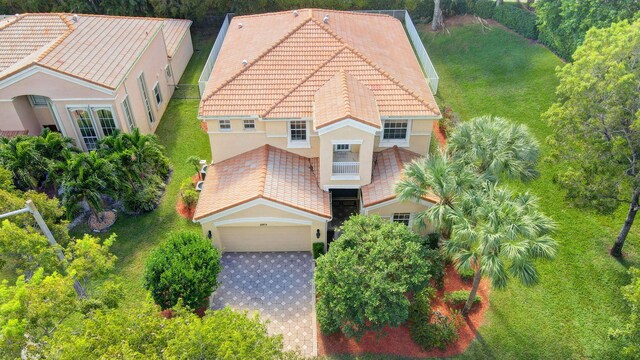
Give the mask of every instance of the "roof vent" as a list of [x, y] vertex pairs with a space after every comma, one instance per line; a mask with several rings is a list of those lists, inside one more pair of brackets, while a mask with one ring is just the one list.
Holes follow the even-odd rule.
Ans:
[[242, 60], [243, 67], [244, 66], [248, 65], [248, 61], [246, 59]]
[[323, 22], [326, 24], [328, 24], [329, 20], [329, 15], [325, 15], [324, 19], [323, 17]]
[[74, 22], [78, 22], [79, 18], [80, 17], [76, 14], [73, 15], [73, 20]]
[[238, 27], [240, 30], [243, 26], [243, 24], [242, 23], [238, 23]]
[[294, 17], [297, 17], [299, 14], [300, 13], [296, 10], [294, 10], [293, 13]]
[[199, 192], [202, 191], [204, 183], [204, 181], [198, 181], [195, 186], [195, 190]]

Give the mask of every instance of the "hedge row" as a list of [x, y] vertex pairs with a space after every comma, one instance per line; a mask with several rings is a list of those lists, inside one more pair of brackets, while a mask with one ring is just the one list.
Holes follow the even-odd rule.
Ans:
[[519, 34], [531, 39], [538, 39], [537, 18], [535, 14], [531, 12], [514, 6], [504, 5], [495, 8], [493, 19]]

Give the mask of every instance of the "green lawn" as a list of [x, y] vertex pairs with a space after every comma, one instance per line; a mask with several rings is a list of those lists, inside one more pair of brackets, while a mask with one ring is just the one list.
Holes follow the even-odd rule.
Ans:
[[[608, 339], [607, 331], [625, 316], [625, 304], [620, 298], [619, 288], [630, 281], [626, 273], [627, 266], [639, 266], [638, 248], [640, 229], [636, 226], [628, 240], [625, 249], [628, 254], [625, 262], [621, 263], [608, 256], [608, 250], [624, 219], [626, 208], [622, 207], [615, 216], [600, 216], [571, 207], [564, 201], [561, 189], [552, 181], [557, 165], [544, 157], [539, 166], [541, 177], [526, 185], [515, 185], [521, 190], [529, 190], [540, 198], [541, 206], [559, 225], [555, 236], [561, 246], [558, 258], [553, 262], [540, 264], [541, 284], [529, 289], [513, 282], [506, 291], [493, 291], [490, 299], [491, 305], [485, 323], [480, 329], [480, 336], [462, 357], [471, 359], [484, 358], [512, 359], [565, 358], [614, 358], [618, 356], [616, 344]], [[544, 156], [549, 151], [545, 139], [552, 131], [540, 116], [554, 100], [554, 92], [556, 84], [555, 68], [563, 63], [549, 51], [516, 35], [496, 27], [484, 34], [478, 25], [450, 28], [450, 34], [435, 34], [428, 31], [423, 31], [423, 41], [440, 77], [438, 100], [450, 107], [464, 119], [487, 114], [497, 115], [527, 125], [541, 142]]]
[[[210, 161], [211, 157], [208, 136], [201, 130], [197, 116], [199, 99], [177, 99], [173, 98], [169, 105], [156, 132], [165, 148], [173, 166], [173, 172], [160, 206], [152, 212], [139, 216], [120, 216], [110, 231], [118, 234], [118, 238], [112, 249], [118, 260], [116, 267], [116, 275], [123, 278], [127, 297], [124, 302], [130, 306], [135, 306], [138, 301], [146, 298], [147, 293], [142, 286], [142, 275], [145, 261], [151, 251], [164, 239], [169, 232], [186, 229], [200, 231], [200, 227], [177, 214], [175, 209], [180, 183], [183, 179], [194, 174], [192, 166], [186, 164], [187, 156], [194, 155]], [[215, 32], [192, 29], [194, 48], [194, 54], [180, 82], [186, 84], [196, 84], [215, 39]], [[87, 226], [74, 229], [74, 235], [87, 231]]]

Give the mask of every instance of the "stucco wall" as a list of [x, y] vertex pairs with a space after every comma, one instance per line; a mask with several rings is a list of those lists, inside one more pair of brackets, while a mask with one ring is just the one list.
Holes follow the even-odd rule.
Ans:
[[[336, 130], [320, 135], [320, 186], [323, 188], [334, 185], [350, 185], [359, 186], [369, 184], [371, 180], [374, 140], [374, 135], [365, 131], [348, 126], [346, 126]], [[334, 144], [341, 143], [348, 143], [355, 140], [363, 142], [359, 146], [360, 178], [356, 180], [333, 180], [333, 160]]]
[[[398, 146], [422, 155], [426, 155], [428, 154], [434, 120], [411, 120], [410, 131], [409, 144], [408, 146], [400, 144]], [[393, 144], [387, 145], [381, 144], [381, 133], [376, 136], [375, 144], [376, 146], [374, 151], [380, 151], [394, 145]]]
[[[383, 206], [376, 207], [376, 206], [363, 209], [364, 214], [371, 215], [377, 215], [389, 218], [395, 213], [410, 213], [414, 215], [427, 209], [427, 206], [417, 203], [404, 201], [406, 202], [391, 202]], [[434, 227], [427, 222], [426, 227], [421, 228], [415, 221], [413, 224], [413, 230], [421, 234], [426, 234], [434, 232]]]
[[193, 48], [191, 34], [188, 29], [178, 48], [176, 52], [170, 62], [173, 75], [172, 79], [170, 80], [170, 84], [175, 85], [176, 83], [180, 83], [180, 80], [192, 56], [193, 52]]
[[[201, 223], [203, 234], [206, 238], [208, 231], [212, 231], [212, 242], [217, 248], [221, 247], [219, 230], [215, 223], [222, 222], [234, 222], [230, 224], [222, 224], [218, 227], [236, 227], [240, 226], [258, 228], [264, 223], [268, 227], [281, 226], [304, 225], [308, 231], [309, 251], [313, 242], [322, 242], [326, 244], [326, 222], [317, 220], [264, 205], [257, 205], [252, 207], [220, 218], [213, 221], [207, 221]], [[287, 219], [292, 219], [296, 223], [281, 221], [273, 221], [273, 218], [282, 220]], [[320, 240], [316, 239], [316, 229], [320, 229], [321, 235]]]

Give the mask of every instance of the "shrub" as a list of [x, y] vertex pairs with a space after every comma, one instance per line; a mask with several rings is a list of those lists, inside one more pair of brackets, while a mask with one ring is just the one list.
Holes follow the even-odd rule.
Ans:
[[436, 292], [434, 288], [427, 286], [422, 290], [416, 293], [414, 297], [413, 301], [409, 308], [410, 320], [414, 323], [427, 323], [430, 321], [432, 313], [431, 306], [431, 301], [435, 296]]
[[324, 247], [324, 243], [320, 242], [315, 242], [312, 244], [312, 248], [313, 258], [316, 259], [325, 254]]
[[445, 267], [445, 258], [442, 254], [440, 250], [436, 249], [428, 249], [424, 251], [424, 258], [428, 260], [431, 263], [430, 272], [431, 277], [433, 280], [436, 288], [441, 289], [444, 287]]
[[493, 18], [494, 12], [496, 8], [495, 2], [490, 0], [478, 0], [474, 5], [472, 13], [477, 16], [485, 19], [489, 19]]
[[537, 19], [535, 13], [526, 10], [515, 6], [503, 5], [495, 8], [493, 19], [519, 34], [527, 38], [536, 40], [538, 38]]
[[458, 273], [463, 281], [471, 281], [473, 278], [475, 274], [475, 271], [471, 269], [457, 269]]
[[196, 233], [190, 232], [181, 232], [173, 234], [151, 254], [145, 266], [144, 287], [151, 292], [152, 298], [163, 309], [171, 308], [177, 304], [179, 299], [182, 299], [185, 306], [196, 309], [203, 305], [207, 297], [218, 287], [217, 276], [221, 269], [220, 262], [220, 254], [207, 239]]
[[189, 209], [196, 205], [199, 197], [199, 193], [195, 189], [192, 178], [188, 177], [188, 178], [184, 179], [181, 184], [180, 191], [180, 195], [183, 202]]
[[157, 176], [151, 176], [146, 178], [139, 183], [127, 190], [122, 197], [122, 200], [125, 212], [137, 214], [154, 210], [159, 205], [165, 186], [164, 182]]
[[436, 232], [437, 233], [431, 233], [425, 236], [424, 240], [423, 238], [424, 243], [428, 248], [433, 249], [438, 249], [439, 242], [440, 238], [440, 234]]
[[410, 326], [410, 333], [413, 340], [425, 350], [429, 350], [435, 348], [444, 349], [450, 344], [454, 342], [458, 339], [457, 328], [458, 328], [456, 319], [458, 315], [454, 314], [450, 318], [437, 311], [433, 313], [433, 322], [427, 321], [413, 322]]
[[[450, 306], [455, 307], [464, 306], [467, 300], [469, 299], [470, 293], [468, 290], [460, 290], [446, 293], [444, 298], [445, 302], [449, 304]], [[483, 299], [477, 294], [474, 300], [474, 304], [480, 303]]]

